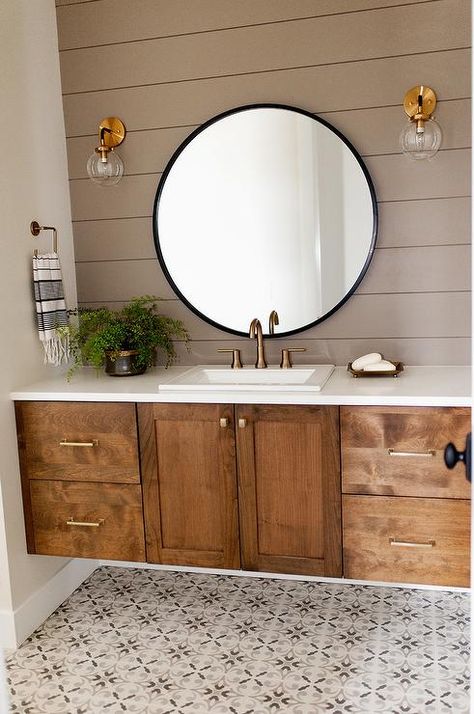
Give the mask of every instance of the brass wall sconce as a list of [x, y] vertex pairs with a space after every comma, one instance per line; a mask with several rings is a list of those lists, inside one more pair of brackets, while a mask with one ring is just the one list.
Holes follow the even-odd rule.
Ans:
[[120, 145], [124, 140], [126, 133], [126, 129], [122, 121], [116, 117], [107, 117], [100, 122], [98, 135], [99, 137], [99, 146], [96, 147], [94, 152], [89, 158], [87, 164], [87, 172], [92, 181], [102, 186], [112, 186], [118, 183], [122, 177], [124, 169], [123, 163], [120, 157], [115, 151], [115, 147]]
[[433, 157], [441, 146], [442, 134], [439, 126], [432, 116], [436, 105], [436, 93], [429, 87], [421, 85], [412, 88], [406, 93], [403, 104], [405, 112], [409, 118], [409, 122], [402, 130], [400, 137], [400, 144], [402, 151], [413, 159], [419, 160]]

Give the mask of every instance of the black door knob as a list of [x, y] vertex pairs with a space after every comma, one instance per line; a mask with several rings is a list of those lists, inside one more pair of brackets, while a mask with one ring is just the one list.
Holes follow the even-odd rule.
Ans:
[[471, 433], [468, 433], [466, 440], [466, 446], [464, 451], [458, 451], [453, 443], [449, 443], [445, 448], [444, 457], [445, 463], [448, 469], [453, 469], [458, 462], [461, 462], [465, 464], [466, 472], [466, 478], [471, 482]]

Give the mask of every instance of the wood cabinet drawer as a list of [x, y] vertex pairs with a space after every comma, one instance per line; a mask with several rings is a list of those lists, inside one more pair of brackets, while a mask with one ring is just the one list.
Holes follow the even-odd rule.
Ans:
[[400, 498], [377, 496], [362, 496], [344, 495], [343, 500], [344, 544], [344, 577], [384, 581], [432, 584], [469, 587], [470, 502], [461, 500], [412, 498]]
[[446, 468], [443, 455], [446, 444], [452, 440], [460, 450], [464, 449], [466, 436], [470, 429], [470, 410], [466, 408], [370, 407], [341, 407], [343, 493], [350, 493], [470, 499], [470, 487], [465, 477], [465, 469], [459, 466], [451, 471]]
[[18, 436], [23, 479], [53, 479], [77, 481], [99, 481], [139, 483], [140, 479], [136, 417], [135, 405], [130, 403], [43, 402], [42, 402], [16, 402], [16, 409]]
[[31, 513], [31, 526], [28, 551], [38, 554], [93, 558], [116, 559], [134, 561], [145, 561], [145, 552], [141, 489], [140, 485], [49, 481], [31, 480], [30, 485]]

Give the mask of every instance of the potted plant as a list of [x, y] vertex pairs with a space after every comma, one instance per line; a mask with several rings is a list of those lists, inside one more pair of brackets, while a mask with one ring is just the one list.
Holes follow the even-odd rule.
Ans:
[[106, 307], [78, 309], [78, 323], [70, 329], [70, 346], [74, 362], [68, 373], [69, 378], [78, 367], [89, 364], [98, 369], [105, 368], [106, 373], [115, 376], [129, 376], [143, 373], [148, 367], [153, 365], [157, 348], [165, 353], [165, 365], [169, 366], [174, 360], [176, 355], [172, 337], [188, 341], [188, 333], [181, 321], [157, 313], [159, 298], [147, 295], [133, 299], [118, 311], [113, 311]]

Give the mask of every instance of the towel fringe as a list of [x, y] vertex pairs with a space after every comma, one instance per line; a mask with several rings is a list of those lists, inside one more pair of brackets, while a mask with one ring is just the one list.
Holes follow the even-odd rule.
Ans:
[[[59, 366], [63, 363], [69, 361], [70, 355], [69, 334], [64, 334], [62, 335], [56, 335], [47, 339], [42, 342], [44, 350], [44, 364], [52, 364], [55, 366]], [[62, 330], [63, 334], [65, 329], [63, 326]]]

